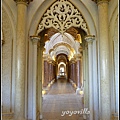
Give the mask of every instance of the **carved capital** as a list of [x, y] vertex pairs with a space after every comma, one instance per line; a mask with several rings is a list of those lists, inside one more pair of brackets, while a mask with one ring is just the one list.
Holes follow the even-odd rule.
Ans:
[[82, 56], [81, 54], [75, 54], [75, 56], [74, 56], [76, 59], [76, 61], [80, 60]]
[[95, 36], [93, 35], [87, 35], [86, 37], [85, 35], [85, 40], [89, 43], [93, 42], [94, 39], [95, 41]]
[[28, 4], [34, 0], [14, 0], [16, 3], [23, 2], [27, 4]]
[[43, 57], [44, 61], [48, 61], [48, 56], [50, 55], [44, 54], [43, 53]]
[[31, 41], [32, 39], [33, 44], [37, 44], [38, 42], [39, 40], [40, 42], [40, 37], [38, 36], [30, 36]]
[[70, 62], [72, 63], [70, 64], [74, 64], [76, 62], [75, 58], [72, 58]]

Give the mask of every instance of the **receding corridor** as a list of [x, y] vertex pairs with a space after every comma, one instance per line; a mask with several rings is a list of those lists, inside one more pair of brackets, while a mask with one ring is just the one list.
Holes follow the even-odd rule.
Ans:
[[82, 101], [82, 97], [80, 95], [76, 95], [75, 91], [71, 84], [64, 79], [58, 79], [57, 82], [56, 82], [51, 86], [50, 90], [47, 94], [43, 96], [43, 120], [83, 120], [82, 115], [82, 114], [77, 115], [79, 114], [73, 115], [68, 114], [63, 115], [62, 112], [63, 111], [80, 111], [83, 107]]

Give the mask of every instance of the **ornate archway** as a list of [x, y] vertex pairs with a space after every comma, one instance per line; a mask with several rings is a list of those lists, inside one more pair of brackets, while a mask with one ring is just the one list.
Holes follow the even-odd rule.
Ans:
[[84, 19], [82, 15], [78, 9], [72, 4], [67, 0], [59, 0], [52, 4], [52, 7], [51, 5], [47, 11], [46, 11], [42, 17], [40, 22], [38, 26], [36, 34], [38, 35], [42, 30], [47, 29], [52, 27], [56, 29], [57, 30], [62, 34], [68, 29], [71, 27], [76, 27], [80, 28], [86, 32], [87, 35], [88, 33], [88, 28], [87, 24]]

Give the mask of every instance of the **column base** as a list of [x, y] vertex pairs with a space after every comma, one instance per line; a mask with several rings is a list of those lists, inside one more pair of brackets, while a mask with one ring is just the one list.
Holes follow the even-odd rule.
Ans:
[[87, 117], [84, 113], [83, 115], [83, 119], [86, 120], [87, 118]]
[[79, 95], [80, 95], [80, 93], [81, 89], [79, 88], [76, 89], [76, 94]]
[[45, 95], [49, 89], [47, 88], [49, 87], [43, 87], [42, 91], [42, 95]]
[[42, 120], [43, 116], [42, 118], [42, 114], [40, 114], [40, 120]]

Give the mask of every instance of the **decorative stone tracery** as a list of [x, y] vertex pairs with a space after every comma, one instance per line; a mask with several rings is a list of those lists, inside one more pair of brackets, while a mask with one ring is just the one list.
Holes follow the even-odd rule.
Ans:
[[86, 23], [82, 15], [71, 3], [66, 0], [59, 0], [53, 4], [46, 12], [43, 16], [41, 22], [40, 22], [37, 30], [37, 34], [39, 34], [42, 30], [52, 27], [58, 30], [59, 32], [63, 34], [66, 30], [73, 26], [76, 27], [81, 27], [81, 29], [83, 29], [87, 34], [88, 32], [88, 28]]

